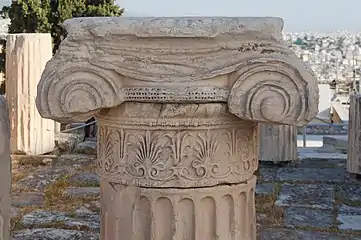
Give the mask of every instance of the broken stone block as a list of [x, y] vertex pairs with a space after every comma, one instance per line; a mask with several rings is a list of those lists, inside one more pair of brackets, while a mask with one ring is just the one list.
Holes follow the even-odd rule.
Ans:
[[79, 143], [83, 142], [84, 136], [84, 134], [68, 133], [57, 133], [55, 137], [55, 145], [60, 151], [61, 152], [71, 152]]

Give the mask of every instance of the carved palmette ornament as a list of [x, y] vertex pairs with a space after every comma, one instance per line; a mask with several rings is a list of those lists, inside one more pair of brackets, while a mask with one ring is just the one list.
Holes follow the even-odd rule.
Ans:
[[40, 114], [44, 117], [61, 121], [85, 119], [103, 109], [116, 107], [126, 101], [164, 103], [196, 103], [219, 102], [228, 103], [230, 111], [241, 119], [260, 122], [269, 122], [280, 124], [304, 125], [318, 113], [318, 95], [317, 80], [311, 70], [306, 67], [283, 42], [282, 36], [283, 20], [278, 18], [80, 18], [66, 21], [65, 26], [68, 32], [67, 38], [61, 43], [59, 50], [53, 59], [49, 61], [38, 86], [37, 104]]
[[[248, 180], [257, 168], [256, 150], [258, 125], [250, 122], [245, 122], [231, 116], [226, 123], [224, 117], [199, 117], [200, 112], [195, 112], [191, 123], [183, 119], [164, 114], [162, 121], [152, 118], [150, 111], [157, 112], [156, 104], [147, 104], [149, 116], [148, 118], [133, 118], [119, 117], [119, 112], [127, 113], [127, 109], [132, 108], [135, 114], [137, 106], [126, 102], [125, 105], [98, 117], [100, 127], [99, 132], [99, 152], [98, 169], [101, 176], [111, 182], [116, 182], [131, 185], [154, 187], [191, 186], [212, 186], [223, 182], [236, 183]], [[167, 109], [180, 110], [185, 106], [168, 105], [160, 111]], [[111, 117], [113, 113], [118, 116], [113, 123]], [[216, 104], [212, 104], [208, 110]]]

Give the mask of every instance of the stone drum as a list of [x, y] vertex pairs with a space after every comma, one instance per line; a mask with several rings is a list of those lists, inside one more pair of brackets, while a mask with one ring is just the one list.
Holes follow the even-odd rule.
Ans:
[[349, 122], [348, 127], [348, 150], [347, 167], [347, 171], [357, 178], [361, 180], [361, 155], [360, 153], [361, 145], [361, 94], [354, 94], [350, 96]]
[[15, 154], [38, 155], [48, 153], [54, 150], [55, 144], [55, 132], [56, 128], [61, 126], [54, 121], [42, 118], [39, 114], [35, 104], [35, 100], [37, 92], [37, 86], [46, 64], [52, 57], [52, 39], [50, 33], [23, 33], [21, 34], [11, 34], [7, 35], [6, 48], [6, 95], [10, 109], [11, 129], [11, 141], [10, 139], [11, 152]]
[[10, 146], [10, 134], [9, 113], [7, 103], [5, 97], [0, 95], [0, 240], [10, 240], [10, 223], [11, 215], [10, 217], [11, 200], [10, 196], [11, 188], [11, 169]]
[[297, 159], [297, 126], [287, 125], [261, 124], [260, 127], [261, 134], [260, 137], [260, 154], [259, 161], [278, 163], [286, 163]]
[[94, 115], [99, 124], [98, 155], [98, 173], [101, 177], [101, 240], [165, 240], [176, 239], [199, 240], [256, 240], [255, 195], [256, 178], [253, 174], [258, 167], [259, 143], [259, 123], [284, 124], [302, 126], [314, 118], [318, 112], [317, 103], [318, 96], [317, 81], [313, 74], [284, 44], [282, 37], [283, 20], [278, 18], [120, 18], [84, 18], [68, 20], [65, 24], [68, 34], [56, 55], [48, 62], [38, 87], [37, 106], [43, 117], [61, 121], [87, 120]]

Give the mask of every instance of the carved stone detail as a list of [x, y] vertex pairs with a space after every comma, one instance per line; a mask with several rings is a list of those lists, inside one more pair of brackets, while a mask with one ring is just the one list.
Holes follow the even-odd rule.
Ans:
[[[39, 93], [36, 103], [38, 108], [53, 115], [60, 121], [67, 121], [69, 117], [64, 118], [62, 114], [69, 114], [73, 120], [82, 120], [87, 119], [98, 110], [104, 107], [115, 107], [123, 102], [119, 89], [117, 85], [122, 83], [118, 81], [119, 76], [111, 72], [95, 66], [85, 63], [64, 62], [60, 68], [50, 68], [47, 66], [42, 76], [52, 80], [39, 85], [38, 89]], [[49, 98], [56, 99], [57, 103], [50, 101], [44, 101]]]
[[256, 240], [254, 191], [256, 179], [253, 175], [258, 166], [259, 142], [259, 123], [303, 125], [316, 116], [318, 104], [317, 80], [313, 74], [284, 43], [282, 36], [283, 20], [278, 18], [123, 18], [84, 18], [67, 20], [65, 24], [68, 34], [53, 59], [49, 61], [38, 86], [37, 106], [43, 117], [64, 121], [85, 119], [94, 114], [99, 123], [98, 160], [98, 172], [102, 177], [101, 188], [102, 214], [101, 219], [101, 238], [105, 240], [125, 239], [134, 240], [162, 240], [167, 239], [208, 240]]
[[[99, 173], [103, 178], [113, 182], [146, 187], [188, 187], [213, 186], [224, 182], [237, 183], [249, 180], [258, 166], [255, 150], [257, 145], [258, 124], [240, 120], [227, 113], [226, 104], [204, 104], [200, 109], [198, 105], [154, 104], [143, 104], [125, 103], [119, 107], [112, 109], [106, 114], [98, 115], [100, 129], [99, 134], [98, 161]], [[182, 126], [182, 119], [171, 116], [176, 112], [181, 112], [194, 106], [199, 109], [193, 113], [192, 122], [187, 126]], [[221, 113], [229, 117], [229, 122], [222, 121], [212, 116], [201, 116], [204, 111], [212, 112], [215, 108], [219, 108]], [[134, 115], [138, 110], [138, 116], [146, 108], [155, 115], [159, 114], [163, 117], [161, 122], [155, 119], [155, 124], [148, 124], [153, 120], [151, 115], [147, 118], [141, 118]], [[107, 116], [120, 116], [116, 122], [107, 121]], [[169, 124], [173, 122], [181, 126], [164, 126], [163, 122]], [[166, 109], [172, 109], [172, 113], [167, 113]], [[131, 114], [126, 110], [131, 109]]]
[[301, 126], [312, 120], [318, 111], [318, 107], [314, 104], [319, 102], [313, 96], [318, 96], [318, 89], [316, 85], [309, 85], [305, 79], [313, 79], [313, 74], [311, 71], [297, 67], [299, 60], [295, 58], [279, 56], [276, 58], [268, 57], [255, 59], [251, 61], [244, 67], [233, 73], [231, 78], [235, 78], [235, 83], [230, 93], [228, 103], [230, 112], [243, 119], [261, 122], [289, 124], [294, 124]]
[[[58, 52], [48, 64], [40, 82], [37, 104], [43, 117], [51, 117], [60, 121], [85, 119], [102, 109], [115, 107], [125, 101], [162, 103], [167, 102], [179, 103], [228, 102], [230, 111], [242, 119], [260, 122], [303, 125], [314, 117], [318, 111], [318, 94], [317, 81], [312, 72], [294, 54], [283, 42], [282, 36], [283, 20], [276, 18], [180, 18], [139, 19], [117, 18], [88, 18], [67, 20], [65, 24], [69, 35], [62, 43]], [[190, 27], [193, 31], [187, 32]]]
[[249, 181], [239, 184], [226, 186], [218, 186], [206, 188], [188, 188], [184, 189], [166, 188], [144, 188], [108, 182], [107, 180], [102, 180], [101, 184], [102, 188], [102, 209], [101, 222], [105, 223], [107, 227], [101, 230], [101, 239], [121, 239], [144, 240], [179, 239], [196, 240], [211, 239], [234, 240], [252, 240], [256, 239], [256, 222], [254, 209], [255, 205], [254, 198], [256, 182], [256, 178], [254, 175]]

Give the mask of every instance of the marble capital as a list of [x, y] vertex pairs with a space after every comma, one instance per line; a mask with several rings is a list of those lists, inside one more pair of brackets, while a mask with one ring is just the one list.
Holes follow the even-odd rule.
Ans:
[[37, 106], [42, 117], [62, 121], [81, 120], [96, 114], [103, 109], [114, 108], [125, 102], [173, 103], [227, 103], [230, 112], [243, 120], [301, 126], [314, 118], [318, 111], [318, 95], [317, 80], [312, 72], [285, 44], [282, 38], [283, 21], [279, 18], [225, 18], [217, 17], [149, 18], [97, 17], [95, 18], [77, 18], [65, 21], [65, 26], [68, 32], [67, 38], [61, 43], [59, 51], [48, 63], [38, 86]]
[[256, 240], [255, 195], [256, 178], [254, 173], [258, 167], [259, 143], [259, 123], [282, 124], [301, 126], [315, 117], [318, 111], [318, 94], [317, 81], [310, 69], [298, 59], [282, 40], [283, 21], [278, 18], [126, 18], [113, 18], [82, 18], [65, 21], [68, 37], [61, 43], [58, 53], [48, 62], [38, 87], [37, 106], [42, 116], [60, 121], [73, 121], [95, 116], [99, 125], [97, 171], [101, 178], [101, 239], [108, 240], [118, 239], [143, 240], [180, 239], [184, 237], [190, 240], [214, 239], [231, 240]]

